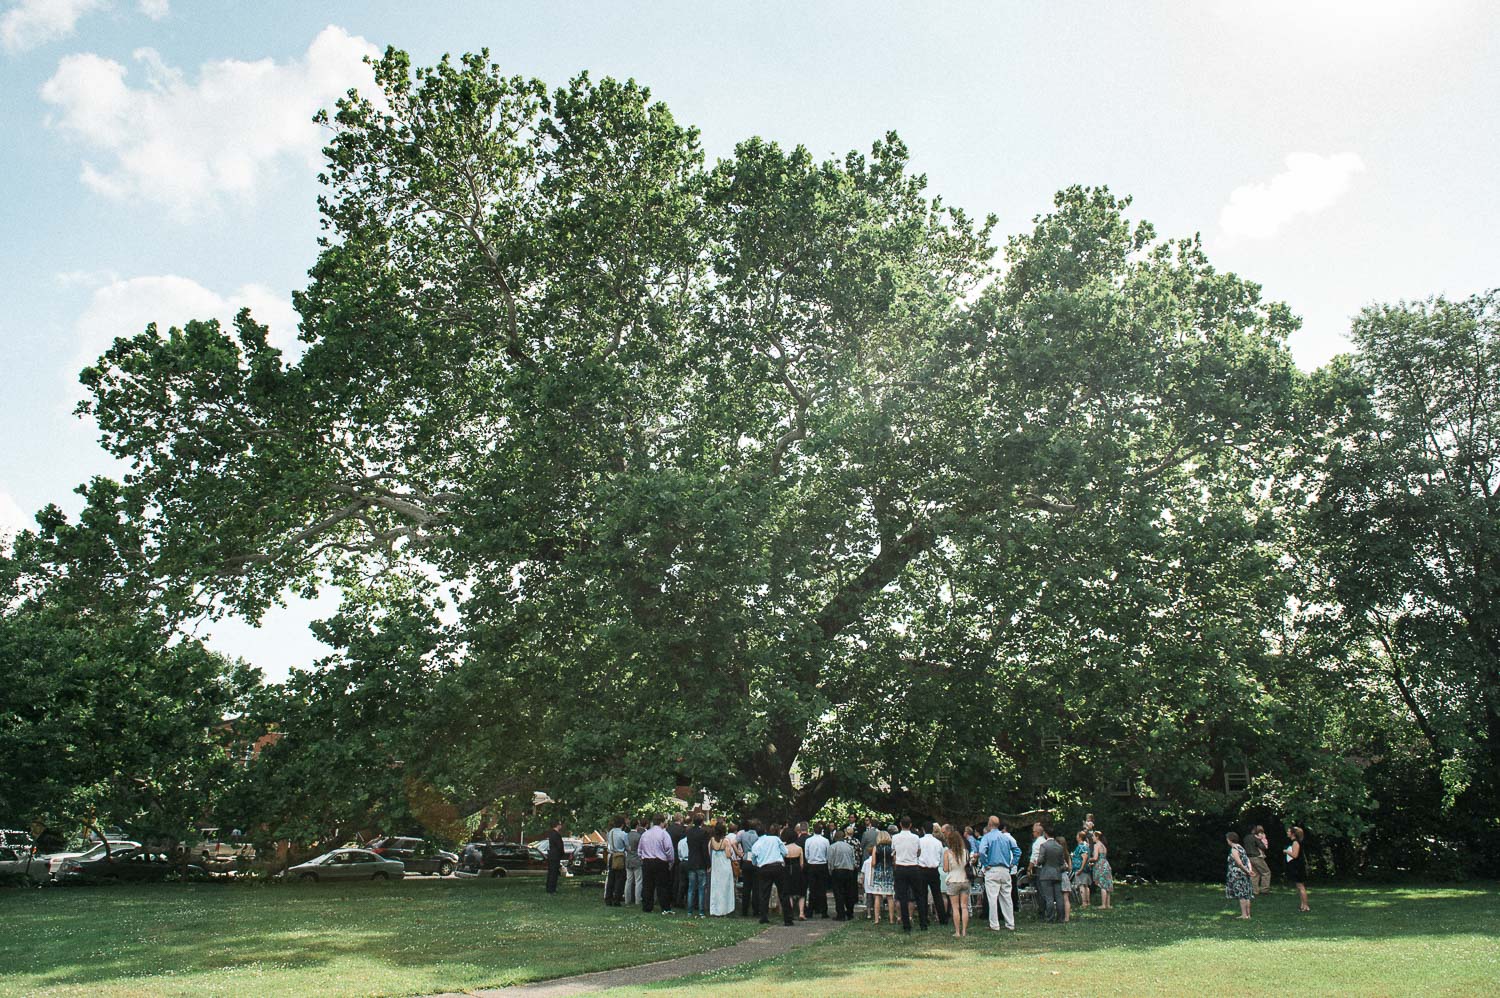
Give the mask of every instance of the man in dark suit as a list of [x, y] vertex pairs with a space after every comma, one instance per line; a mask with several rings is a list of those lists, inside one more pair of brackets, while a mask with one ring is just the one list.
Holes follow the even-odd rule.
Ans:
[[686, 863], [687, 875], [687, 914], [707, 917], [709, 856], [709, 836], [703, 826], [705, 818], [695, 813], [691, 826], [685, 832], [688, 854]]
[[679, 845], [686, 835], [685, 813], [677, 813], [666, 829], [671, 839], [673, 850], [673, 866], [672, 895], [675, 907], [684, 910], [687, 902], [687, 868], [680, 858]]
[[548, 848], [546, 858], [546, 891], [550, 894], [556, 894], [562, 864], [564, 860], [564, 846], [561, 830], [561, 822], [555, 819], [548, 833], [547, 838]]

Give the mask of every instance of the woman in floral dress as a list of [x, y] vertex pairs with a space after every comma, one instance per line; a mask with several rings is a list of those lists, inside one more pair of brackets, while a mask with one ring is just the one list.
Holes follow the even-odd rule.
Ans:
[[1254, 891], [1252, 879], [1253, 868], [1236, 832], [1230, 831], [1225, 837], [1230, 846], [1226, 870], [1226, 898], [1239, 901], [1241, 913], [1239, 918], [1246, 920], [1251, 918], [1251, 907]]
[[1091, 865], [1090, 869], [1093, 885], [1099, 888], [1101, 902], [1099, 906], [1100, 911], [1111, 909], [1110, 896], [1113, 886], [1112, 870], [1108, 858], [1108, 849], [1104, 834], [1096, 830], [1091, 833]]

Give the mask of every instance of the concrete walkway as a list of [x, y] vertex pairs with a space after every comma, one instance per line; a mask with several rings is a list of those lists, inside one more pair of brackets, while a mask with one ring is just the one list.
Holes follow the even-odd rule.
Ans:
[[819, 940], [846, 924], [831, 920], [817, 919], [794, 923], [790, 928], [775, 922], [757, 935], [735, 944], [684, 957], [629, 967], [509, 987], [445, 993], [428, 998], [508, 998], [523, 994], [531, 998], [556, 998], [593, 993], [614, 988], [634, 987], [770, 959]]

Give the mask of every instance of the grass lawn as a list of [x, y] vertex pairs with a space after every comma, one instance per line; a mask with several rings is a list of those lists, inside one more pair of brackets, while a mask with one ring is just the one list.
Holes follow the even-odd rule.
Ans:
[[811, 947], [746, 969], [722, 971], [656, 986], [651, 993], [715, 996], [754, 994], [934, 995], [1037, 991], [1061, 995], [1239, 995], [1243, 994], [1350, 995], [1500, 995], [1500, 899], [1493, 888], [1314, 887], [1311, 914], [1298, 914], [1294, 895], [1284, 890], [1256, 902], [1252, 922], [1234, 921], [1221, 887], [1172, 885], [1119, 890], [1112, 912], [1089, 911], [1067, 926], [1049, 926], [1022, 918], [1014, 935], [972, 924], [970, 938], [955, 941], [946, 928], [904, 938], [899, 929], [859, 922]]
[[199, 884], [3, 890], [0, 900], [0, 997], [57, 998], [64, 996], [311, 996], [400, 995], [508, 984], [658, 960], [731, 944], [759, 928], [742, 920], [670, 918], [603, 906], [600, 889], [565, 880], [557, 896], [548, 898], [539, 879], [408, 881], [394, 883], [250, 885]]

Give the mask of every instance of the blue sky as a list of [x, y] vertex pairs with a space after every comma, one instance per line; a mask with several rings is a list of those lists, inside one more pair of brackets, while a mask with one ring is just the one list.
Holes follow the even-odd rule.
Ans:
[[[1312, 369], [1340, 350], [1350, 317], [1367, 303], [1440, 294], [1465, 295], [1500, 283], [1500, 198], [1493, 187], [1500, 156], [1500, 4], [1451, 0], [1264, 0], [1260, 2], [822, 3], [322, 3], [155, 0], [0, 0], [0, 240], [0, 533], [18, 528], [48, 501], [76, 511], [75, 484], [111, 469], [89, 426], [72, 417], [78, 368], [118, 335], [252, 306], [284, 344], [295, 334], [289, 298], [315, 257], [318, 131], [307, 120], [336, 93], [362, 82], [361, 55], [393, 43], [421, 62], [486, 46], [507, 70], [560, 84], [577, 71], [641, 79], [684, 121], [700, 126], [710, 157], [753, 134], [835, 156], [897, 129], [936, 193], [974, 213], [996, 212], [1006, 233], [1022, 230], [1060, 186], [1107, 183], [1167, 235], [1201, 233], [1214, 262], [1256, 280], [1306, 320], [1291, 345], [1300, 364]], [[279, 676], [319, 653], [305, 626], [319, 608], [293, 602], [256, 629], [234, 621], [207, 628], [212, 643]]]

